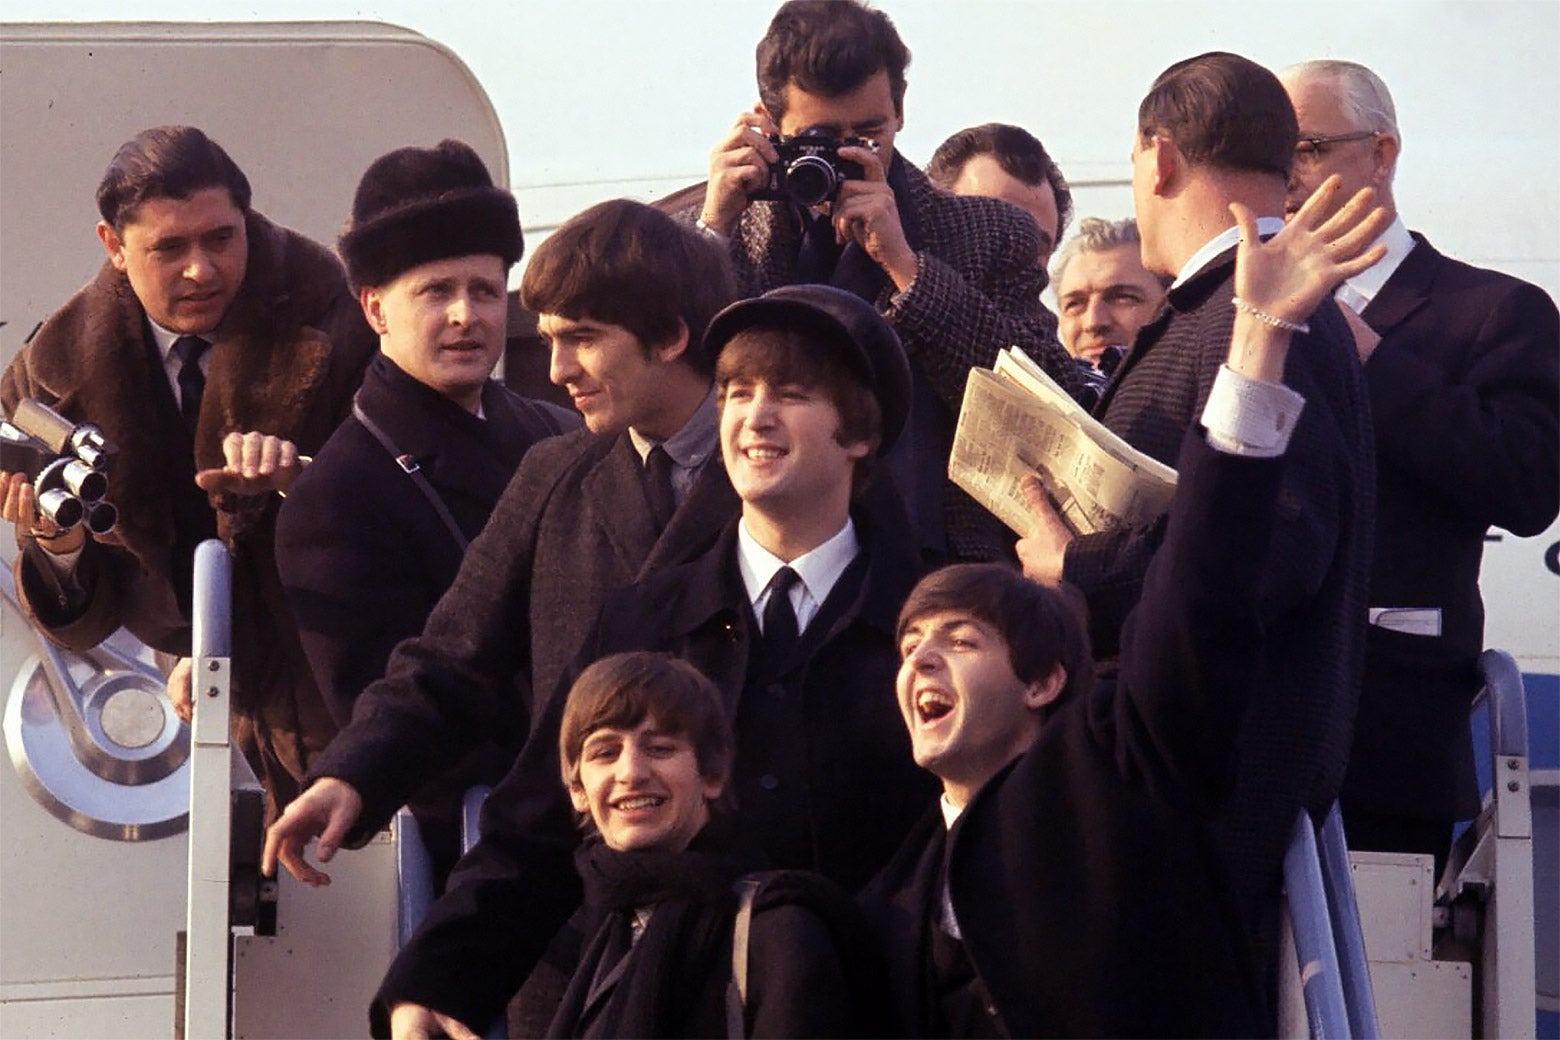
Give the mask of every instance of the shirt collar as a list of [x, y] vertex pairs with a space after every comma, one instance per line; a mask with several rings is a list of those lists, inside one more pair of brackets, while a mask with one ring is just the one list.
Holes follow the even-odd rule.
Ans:
[[629, 437], [642, 462], [646, 460], [651, 449], [659, 443], [677, 466], [687, 469], [698, 468], [716, 450], [718, 440], [719, 414], [716, 405], [716, 389], [712, 386], [706, 397], [680, 430], [662, 442], [646, 437], [630, 426]]
[[787, 563], [771, 553], [752, 538], [743, 519], [738, 526], [738, 563], [749, 601], [755, 605], [768, 588], [775, 574], [784, 566], [790, 566], [798, 575], [804, 590], [816, 604], [822, 604], [847, 567], [861, 550], [852, 519], [847, 517], [844, 525], [837, 534], [813, 549]]
[[[1182, 268], [1170, 288], [1175, 289], [1197, 274], [1216, 257], [1238, 243], [1240, 231], [1239, 226], [1232, 226], [1197, 250]], [[1275, 234], [1283, 228], [1284, 222], [1281, 217], [1260, 217], [1257, 222], [1258, 236], [1267, 236]]]
[[963, 811], [963, 807], [955, 806], [949, 798], [946, 792], [940, 795], [939, 805], [945, 825], [945, 829], [951, 829]]
[[1415, 245], [1415, 241], [1400, 217], [1396, 217], [1372, 245], [1384, 245], [1387, 251], [1381, 260], [1355, 277], [1348, 279], [1341, 285], [1335, 294], [1339, 302], [1348, 305], [1358, 313], [1370, 303], [1406, 258]]
[[175, 342], [180, 338], [179, 334], [163, 327], [148, 317], [147, 322], [151, 329], [152, 335], [159, 351], [159, 355], [166, 363], [171, 355]]

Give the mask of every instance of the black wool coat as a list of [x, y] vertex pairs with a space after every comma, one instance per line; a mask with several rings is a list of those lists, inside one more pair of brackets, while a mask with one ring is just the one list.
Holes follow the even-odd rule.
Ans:
[[1478, 583], [1485, 531], [1495, 525], [1517, 536], [1538, 535], [1553, 522], [1560, 507], [1560, 322], [1553, 299], [1537, 286], [1445, 257], [1417, 234], [1415, 245], [1362, 315], [1382, 339], [1364, 367], [1375, 424], [1378, 484], [1377, 540], [1369, 594], [1371, 607], [1440, 608], [1441, 636], [1410, 635], [1371, 625], [1367, 632], [1366, 673], [1344, 795], [1346, 803], [1371, 812], [1449, 821], [1473, 815], [1479, 807], [1467, 713], [1479, 686], [1475, 663], [1483, 645], [1484, 610]]
[[[413, 479], [355, 415], [343, 422], [291, 489], [277, 519], [277, 564], [314, 676], [338, 725], [346, 726], [359, 693], [381, 676], [395, 644], [420, 632], [430, 612], [456, 576], [465, 550]], [[370, 364], [356, 400], [364, 415], [387, 436], [400, 456], [410, 456], [468, 541], [480, 532], [525, 453], [540, 440], [581, 425], [578, 415], [552, 405], [522, 399], [491, 381], [482, 392], [483, 419], [477, 418], [380, 355]], [[523, 733], [495, 731], [459, 767], [438, 781], [413, 804], [426, 831], [435, 815], [455, 820], [463, 789], [474, 783], [497, 783], [523, 740]], [[452, 825], [446, 851], [446, 870], [459, 852]]]
[[607, 594], [708, 548], [737, 509], [737, 499], [718, 460], [705, 464], [684, 504], [658, 537], [644, 503], [639, 460], [627, 433], [601, 438], [583, 429], [541, 442], [528, 452], [480, 535], [471, 543], [454, 582], [432, 612], [422, 632], [392, 652], [384, 678], [368, 687], [355, 704], [353, 719], [321, 757], [310, 777], [337, 776], [351, 783], [364, 797], [364, 809], [350, 837], [366, 842], [417, 789], [491, 734], [537, 728], [548, 698], [590, 632]]
[[[685, 656], [709, 675], [726, 697], [737, 728], [735, 843], [748, 868], [813, 869], [853, 890], [884, 865], [937, 788], [931, 778], [914, 765], [892, 688], [899, 658], [893, 634], [898, 611], [919, 573], [919, 561], [897, 498], [885, 483], [854, 514], [863, 549], [859, 581], [845, 575], [804, 635], [793, 667], [780, 678], [794, 724], [753, 734], [743, 706], [776, 683], [750, 684], [747, 659], [753, 618], [735, 563], [736, 519], [729, 522], [716, 545], [682, 566], [658, 572], [605, 602], [598, 631], [584, 644], [578, 668], [606, 654], [634, 649], [667, 650]], [[449, 1013], [469, 1024], [495, 1018], [581, 899], [571, 854], [580, 839], [558, 774], [557, 741], [563, 699], [550, 697], [542, 724], [484, 807], [481, 840], [457, 867], [446, 893], [390, 968], [374, 1005], [376, 1017], [405, 999]], [[801, 799], [771, 813], [755, 792]], [[761, 766], [751, 756], [755, 743], [773, 743]]]
[[1237, 776], [1240, 719], [1278, 694], [1258, 683], [1266, 637], [1259, 579], [1279, 525], [1274, 521], [1289, 461], [1222, 456], [1192, 432], [1180, 457], [1180, 481], [1165, 541], [1147, 573], [1141, 606], [1128, 622], [1119, 681], [1064, 703], [1044, 720], [1033, 747], [980, 789], [949, 832], [935, 808], [861, 898], [889, 963], [893, 1016], [885, 1035], [946, 1036], [930, 952], [932, 929], [941, 927], [945, 885], [971, 962], [1008, 1036], [1243, 1036], [1262, 1032], [1265, 1002], [1247, 943], [1247, 933], [1211, 821]]
[[[1369, 404], [1352, 337], [1331, 299], [1308, 317], [1311, 333], [1294, 336], [1283, 379], [1306, 399], [1287, 451], [1271, 550], [1252, 579], [1261, 591], [1255, 605], [1264, 623], [1263, 656], [1254, 680], [1271, 695], [1253, 703], [1239, 731], [1241, 768], [1219, 824], [1234, 883], [1252, 917], [1254, 933], [1272, 937], [1283, 854], [1296, 813], [1301, 807], [1321, 816], [1339, 793], [1346, 767], [1362, 669], [1375, 485]], [[1233, 248], [1169, 293], [1167, 312], [1142, 330], [1095, 411], [1105, 424], [1138, 449], [1172, 465], [1187, 430], [1196, 429], [1218, 368], [1228, 355], [1233, 315]], [[1164, 520], [1149, 530], [1100, 533], [1079, 538], [1068, 548], [1063, 575], [1087, 596], [1096, 658], [1115, 656], [1125, 617], [1141, 598], [1142, 581], [1164, 531]]]
[[[584, 938], [581, 955], [547, 1035], [558, 1037], [727, 1037], [728, 1014], [737, 1004], [731, 993], [739, 870], [726, 855], [725, 841], [711, 840], [711, 832], [726, 830], [717, 819], [682, 854], [618, 852], [587, 841], [576, 856], [584, 882], [585, 904], [571, 923]], [[881, 982], [860, 915], [847, 893], [817, 875], [796, 870], [749, 875], [744, 881], [755, 885], [744, 958], [748, 987], [741, 1005], [746, 1037], [832, 1037], [865, 1035], [881, 1021]], [[612, 938], [635, 912], [650, 911], [643, 933], [625, 958], [615, 959]]]

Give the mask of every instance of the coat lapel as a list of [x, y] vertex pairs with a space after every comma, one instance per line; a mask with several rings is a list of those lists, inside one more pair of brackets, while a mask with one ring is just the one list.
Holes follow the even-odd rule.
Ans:
[[727, 525], [740, 511], [740, 504], [720, 459], [716, 457], [707, 462], [696, 478], [687, 498], [643, 559], [643, 565], [634, 568], [637, 581], [662, 568], [691, 559], [716, 540]]
[[[494, 503], [502, 493], [530, 443], [503, 396], [508, 392], [490, 382], [483, 393], [485, 420], [476, 418], [380, 356], [370, 364], [357, 400], [365, 413], [389, 436], [399, 454], [410, 454], [452, 508], [466, 500]], [[467, 521], [459, 509], [456, 518]]]
[[626, 573], [638, 574], [656, 542], [656, 532], [641, 490], [640, 469], [642, 465], [626, 430], [619, 435], [607, 455], [583, 480], [581, 486], [586, 516], [594, 519], [617, 555]]
[[699, 662], [726, 697], [733, 720], [746, 682], [748, 661], [756, 636], [752, 613], [737, 563], [737, 520], [733, 517], [727, 523], [712, 547], [680, 570], [681, 580], [676, 582], [675, 598], [668, 605], [667, 623], [668, 645], [685, 646], [694, 634], [709, 626], [717, 626], [725, 633], [727, 645], [715, 660]]
[[1416, 234], [1415, 245], [1362, 314], [1368, 325], [1380, 335], [1385, 336], [1401, 325], [1430, 300], [1432, 285], [1441, 256], [1428, 242]]

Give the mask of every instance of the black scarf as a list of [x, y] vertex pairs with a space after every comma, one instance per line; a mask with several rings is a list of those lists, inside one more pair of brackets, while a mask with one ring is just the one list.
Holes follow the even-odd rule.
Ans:
[[[731, 885], [741, 872], [725, 854], [723, 836], [706, 827], [686, 852], [654, 851], [617, 852], [596, 839], [580, 847], [575, 858], [585, 889], [584, 919], [585, 949], [548, 1032], [549, 1037], [617, 1037], [726, 1036], [725, 995], [730, 973], [731, 930], [737, 902]], [[625, 957], [616, 979], [592, 996], [602, 978], [614, 973], [614, 966], [603, 962], [628, 919], [640, 908], [652, 911], [642, 935]]]

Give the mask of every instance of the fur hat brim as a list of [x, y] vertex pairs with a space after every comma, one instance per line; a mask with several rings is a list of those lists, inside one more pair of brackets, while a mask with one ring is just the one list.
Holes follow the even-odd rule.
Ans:
[[353, 287], [383, 286], [408, 269], [433, 261], [458, 256], [486, 254], [498, 255], [507, 267], [518, 261], [524, 248], [516, 201], [510, 193], [490, 186], [456, 189], [434, 196], [418, 197], [346, 229], [337, 243]]

